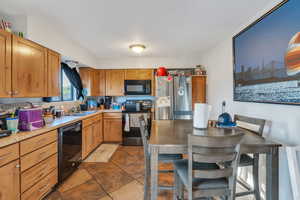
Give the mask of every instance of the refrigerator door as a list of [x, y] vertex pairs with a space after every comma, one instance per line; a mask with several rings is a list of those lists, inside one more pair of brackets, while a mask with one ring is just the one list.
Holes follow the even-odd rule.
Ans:
[[173, 80], [168, 80], [168, 77], [161, 77], [163, 76], [157, 77], [156, 75], [155, 79], [156, 83], [156, 88], [155, 95], [156, 99], [155, 106], [155, 119], [158, 120], [172, 120], [173, 118]]
[[174, 119], [188, 119], [186, 120], [192, 119], [192, 103], [191, 96], [192, 91], [191, 84], [191, 76], [177, 76], [175, 77], [174, 78]]

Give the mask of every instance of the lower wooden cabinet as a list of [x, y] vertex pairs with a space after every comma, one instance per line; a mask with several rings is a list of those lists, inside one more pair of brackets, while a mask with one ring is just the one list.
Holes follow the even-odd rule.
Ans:
[[122, 114], [120, 113], [104, 113], [103, 126], [104, 142], [111, 142], [122, 143]]
[[97, 146], [103, 142], [103, 136], [102, 123], [103, 123], [102, 119], [102, 115], [99, 116], [96, 116], [83, 120], [82, 140], [82, 159], [85, 159]]
[[0, 168], [0, 175], [1, 179], [0, 184], [0, 199], [3, 200], [19, 200], [20, 198], [20, 177], [19, 179], [20, 173], [19, 169], [20, 165], [19, 160], [18, 160], [11, 162], [1, 167]]
[[21, 199], [22, 200], [36, 200], [41, 199], [45, 196], [46, 196], [53, 186], [57, 183], [58, 179], [58, 170], [56, 169], [53, 171], [36, 184], [28, 190], [22, 194]]

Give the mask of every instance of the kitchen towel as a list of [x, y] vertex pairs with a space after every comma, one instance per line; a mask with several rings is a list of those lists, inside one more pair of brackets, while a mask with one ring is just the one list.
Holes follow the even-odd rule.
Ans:
[[125, 116], [125, 123], [124, 130], [125, 132], [129, 132], [130, 131], [129, 118], [129, 114], [126, 113]]

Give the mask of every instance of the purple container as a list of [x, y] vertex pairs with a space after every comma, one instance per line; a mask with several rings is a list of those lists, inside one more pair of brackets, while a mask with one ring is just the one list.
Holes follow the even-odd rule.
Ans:
[[32, 108], [30, 109], [23, 109], [19, 110], [19, 130], [24, 131], [30, 131], [38, 129], [43, 127], [44, 125], [44, 123], [42, 115], [42, 109], [40, 108]]

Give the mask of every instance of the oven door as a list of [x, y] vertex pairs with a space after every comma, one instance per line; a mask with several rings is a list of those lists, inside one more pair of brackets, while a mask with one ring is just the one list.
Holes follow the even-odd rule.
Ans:
[[125, 80], [125, 95], [151, 95], [151, 80]]

